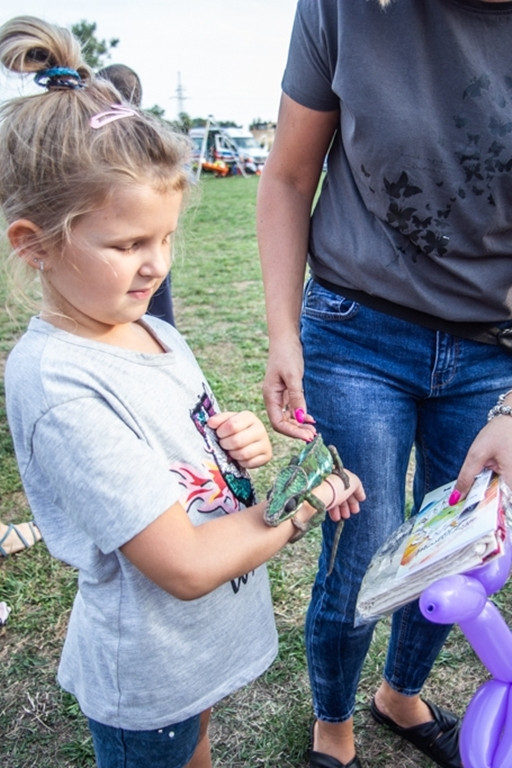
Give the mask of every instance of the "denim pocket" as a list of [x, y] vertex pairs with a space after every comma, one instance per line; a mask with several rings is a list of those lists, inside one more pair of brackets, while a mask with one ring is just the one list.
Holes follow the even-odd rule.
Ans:
[[312, 319], [339, 321], [350, 319], [358, 312], [360, 306], [358, 302], [344, 297], [325, 288], [312, 279], [309, 279], [305, 288], [303, 302], [303, 315]]

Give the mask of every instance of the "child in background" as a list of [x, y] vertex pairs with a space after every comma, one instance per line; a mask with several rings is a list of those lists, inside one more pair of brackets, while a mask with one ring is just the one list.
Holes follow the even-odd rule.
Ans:
[[142, 102], [142, 87], [140, 79], [136, 72], [131, 68], [123, 64], [111, 64], [97, 71], [96, 75], [111, 82], [125, 101], [140, 108]]
[[[135, 71], [126, 65], [122, 64], [113, 64], [103, 68], [97, 72], [97, 76], [110, 81], [115, 87], [124, 100], [140, 108], [142, 101], [142, 87], [140, 79]], [[172, 296], [171, 272], [170, 271], [151, 299], [147, 311], [150, 314], [165, 320], [175, 326]]]
[[[188, 139], [142, 111], [118, 103], [117, 93], [108, 81], [94, 76], [82, 60], [79, 45], [69, 31], [32, 17], [17, 17], [0, 28], [0, 62], [10, 71], [33, 74], [45, 92], [3, 104], [0, 113], [0, 200], [14, 253], [41, 282], [42, 308], [11, 353], [6, 366], [7, 411], [24, 488], [35, 519], [52, 554], [78, 569], [78, 587], [58, 672], [60, 684], [76, 696], [89, 722], [99, 768], [211, 768], [207, 726], [211, 705], [261, 674], [276, 656], [277, 640], [265, 563], [316, 513], [307, 502], [298, 508], [296, 519], [270, 528], [263, 521], [265, 503], [256, 504], [247, 470], [270, 460], [270, 444], [262, 423], [251, 412], [221, 412], [204, 376], [186, 343], [172, 325], [145, 314], [150, 300], [169, 271], [171, 244], [187, 188]], [[357, 511], [364, 494], [359, 479], [350, 473], [348, 490], [337, 475], [331, 475], [314, 490], [336, 521]], [[306, 439], [315, 429], [305, 424]]]

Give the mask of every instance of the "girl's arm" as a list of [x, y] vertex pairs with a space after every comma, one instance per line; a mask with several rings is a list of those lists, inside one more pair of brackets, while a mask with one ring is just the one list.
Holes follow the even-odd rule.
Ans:
[[[275, 430], [293, 437], [313, 436], [315, 427], [299, 424], [287, 415], [299, 409], [307, 410], [302, 390], [303, 364], [302, 349], [299, 338], [299, 318], [304, 284], [311, 211], [325, 157], [338, 124], [339, 111], [322, 112], [305, 108], [283, 94], [280, 107], [275, 141], [261, 177], [258, 192], [257, 217], [258, 237], [266, 301], [267, 320], [270, 344], [267, 371], [264, 384], [264, 396], [270, 420]], [[290, 406], [290, 412], [282, 412], [285, 405]]]
[[[121, 551], [143, 574], [172, 595], [183, 600], [195, 599], [208, 593], [224, 583], [256, 568], [272, 557], [298, 532], [289, 519], [275, 527], [265, 525], [263, 518], [266, 501], [249, 508], [199, 525], [193, 526], [184, 508], [177, 502], [141, 532], [121, 547]], [[315, 495], [332, 510], [331, 516], [335, 519], [345, 518], [359, 511], [359, 502], [365, 498], [360, 480], [353, 474], [347, 471], [351, 484], [346, 490], [340, 476], [332, 475], [314, 490]], [[316, 511], [306, 502], [298, 510], [297, 517], [305, 523]]]

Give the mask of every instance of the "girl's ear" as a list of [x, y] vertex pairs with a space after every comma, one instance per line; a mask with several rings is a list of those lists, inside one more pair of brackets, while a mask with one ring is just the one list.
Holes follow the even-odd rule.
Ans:
[[42, 230], [30, 220], [26, 219], [19, 219], [11, 223], [7, 230], [7, 235], [12, 247], [28, 266], [43, 271], [48, 264], [48, 258], [49, 254], [42, 244]]

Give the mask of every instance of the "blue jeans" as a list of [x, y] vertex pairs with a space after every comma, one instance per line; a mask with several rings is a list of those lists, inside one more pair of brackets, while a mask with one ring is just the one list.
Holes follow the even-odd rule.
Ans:
[[88, 719], [89, 728], [91, 732], [98, 768], [183, 768], [191, 759], [198, 742], [200, 719], [199, 715], [179, 723], [170, 725], [159, 729], [147, 731], [135, 731], [112, 727]]
[[[487, 412], [496, 402], [498, 395], [512, 387], [512, 357], [499, 347], [466, 340], [419, 326], [371, 309], [340, 296], [310, 280], [305, 289], [301, 329], [305, 360], [304, 386], [307, 406], [326, 442], [336, 445], [345, 464], [362, 479], [367, 497], [358, 515], [345, 522], [333, 573], [326, 577], [335, 526], [328, 518], [323, 525], [323, 543], [306, 622], [306, 647], [315, 714], [318, 719], [339, 723], [352, 716], [361, 669], [371, 641], [374, 625], [354, 626], [355, 606], [360, 583], [374, 552], [404, 520], [406, 474], [413, 446], [415, 450], [414, 513], [426, 492], [456, 478], [470, 444], [485, 423]], [[450, 629], [424, 620], [415, 602], [394, 613], [384, 675], [391, 688], [410, 696], [420, 691]]]

